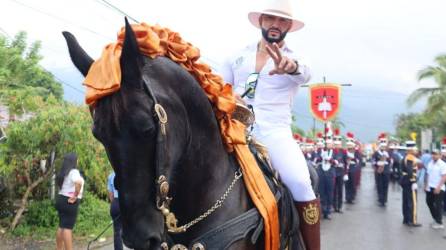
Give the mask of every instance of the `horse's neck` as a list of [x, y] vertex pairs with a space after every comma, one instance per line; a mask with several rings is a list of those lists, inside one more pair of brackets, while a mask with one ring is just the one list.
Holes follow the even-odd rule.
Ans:
[[205, 135], [199, 132], [192, 131], [191, 142], [186, 154], [180, 162], [181, 166], [177, 166], [177, 171], [175, 171], [175, 180], [178, 196], [181, 196], [185, 203], [182, 203], [183, 208], [187, 207], [193, 210], [202, 210], [206, 208], [197, 206], [196, 204], [209, 204], [209, 202], [214, 202], [219, 198], [215, 195], [222, 193], [218, 190], [224, 189], [231, 180], [234, 175], [236, 169], [230, 163], [229, 158], [221, 142], [221, 138], [215, 138], [220, 134], [212, 135]]
[[[191, 124], [192, 131], [191, 144], [186, 155], [178, 167], [178, 171], [176, 171], [174, 200], [172, 210], [176, 213], [180, 226], [197, 218], [213, 206], [222, 196], [226, 191], [234, 179], [236, 168], [231, 162], [221, 140], [218, 128], [209, 130], [204, 135], [203, 124], [200, 126], [195, 126]], [[190, 228], [187, 233], [174, 236], [174, 240], [181, 242], [188, 242], [193, 239], [235, 217], [252, 206], [249, 199], [242, 180], [239, 180], [224, 202], [222, 207], [218, 209], [208, 217], [201, 222]]]

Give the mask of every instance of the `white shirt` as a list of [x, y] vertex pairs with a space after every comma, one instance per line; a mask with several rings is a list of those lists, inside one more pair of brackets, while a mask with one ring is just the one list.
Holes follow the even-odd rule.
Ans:
[[[432, 160], [430, 161], [427, 168], [428, 180], [428, 186], [432, 188], [436, 188], [441, 180], [442, 176], [446, 175], [446, 163], [442, 160], [440, 159], [436, 161]], [[441, 185], [441, 190], [445, 191], [445, 185]]]
[[[285, 129], [290, 130], [291, 120], [291, 110], [294, 98], [297, 92], [299, 85], [308, 82], [310, 78], [309, 70], [305, 65], [299, 64], [299, 75], [292, 75], [288, 74], [278, 75], [269, 75], [269, 72], [275, 68], [273, 60], [269, 58], [259, 74], [254, 98], [244, 97], [245, 103], [253, 105], [256, 123], [254, 126], [254, 133], [258, 132], [262, 135], [266, 136], [276, 129]], [[248, 77], [251, 73], [255, 73], [257, 42], [245, 48], [235, 56], [229, 58], [219, 70], [222, 75], [225, 82], [233, 85], [234, 92], [240, 95], [245, 92], [245, 84]], [[281, 50], [282, 54], [290, 58], [298, 61], [297, 58], [289, 48], [285, 44]]]
[[77, 169], [72, 169], [65, 178], [63, 182], [62, 187], [59, 192], [59, 194], [69, 197], [72, 197], [75, 191], [75, 182], [79, 181], [82, 183], [80, 192], [77, 197], [77, 198], [81, 199], [82, 197], [83, 190], [84, 184], [84, 180], [80, 174], [79, 170]]

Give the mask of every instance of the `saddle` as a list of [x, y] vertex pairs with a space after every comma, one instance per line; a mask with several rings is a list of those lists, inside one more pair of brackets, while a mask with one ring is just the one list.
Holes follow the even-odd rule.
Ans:
[[[298, 214], [293, 203], [292, 195], [290, 191], [281, 181], [277, 172], [272, 168], [267, 155], [266, 149], [256, 142], [251, 141], [249, 147], [256, 160], [258, 165], [262, 172], [269, 187], [274, 195], [278, 205], [280, 232], [280, 250], [287, 249], [292, 250], [299, 249], [303, 249], [303, 242], [299, 232], [299, 221]], [[263, 234], [264, 228], [264, 223], [262, 217], [255, 206], [242, 214], [228, 221], [214, 229], [195, 239], [190, 244], [189, 249], [193, 249], [198, 244], [206, 249], [226, 249], [240, 239], [249, 237], [252, 244], [256, 244]], [[235, 156], [231, 153], [230, 158], [231, 164], [238, 166]]]
[[280, 249], [300, 249], [303, 245], [299, 233], [299, 216], [295, 208], [292, 194], [288, 187], [281, 181], [279, 174], [271, 165], [266, 147], [252, 138], [249, 144], [249, 148], [255, 157], [259, 167], [262, 171], [267, 182], [276, 199], [279, 211], [280, 237]]

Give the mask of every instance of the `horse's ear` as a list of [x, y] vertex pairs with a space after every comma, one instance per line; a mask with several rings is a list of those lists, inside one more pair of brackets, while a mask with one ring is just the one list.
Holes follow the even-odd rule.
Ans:
[[120, 61], [122, 76], [122, 81], [123, 85], [126, 84], [135, 84], [139, 83], [138, 78], [140, 78], [141, 70], [140, 70], [142, 59], [135, 35], [133, 31], [131, 26], [125, 17], [125, 37], [122, 51]]
[[74, 36], [70, 33], [66, 31], [62, 32], [62, 33], [66, 40], [69, 51], [70, 56], [72, 61], [78, 70], [85, 76], [86, 76], [91, 66], [94, 61], [81, 47]]

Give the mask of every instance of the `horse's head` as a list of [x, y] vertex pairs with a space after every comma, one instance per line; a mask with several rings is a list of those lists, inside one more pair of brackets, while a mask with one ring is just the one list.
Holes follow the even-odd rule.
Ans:
[[[110, 161], [116, 173], [115, 183], [119, 193], [119, 199], [123, 229], [123, 239], [127, 246], [138, 249], [159, 249], [165, 233], [164, 218], [156, 202], [160, 192], [165, 192], [166, 185], [160, 188], [158, 180], [161, 175], [165, 175], [169, 184], [172, 180], [172, 171], [186, 152], [190, 138], [189, 121], [181, 92], [200, 92], [196, 83], [192, 76], [175, 63], [163, 57], [151, 59], [140, 54], [135, 35], [127, 21], [126, 32], [120, 62], [122, 77], [120, 90], [99, 100], [92, 111], [94, 123], [92, 130], [94, 135], [104, 146]], [[64, 32], [68, 45], [72, 61], [79, 70], [85, 76], [92, 65], [93, 61], [79, 45], [74, 37], [70, 33]], [[163, 106], [168, 116], [168, 121], [166, 129], [167, 135], [160, 134], [161, 127], [154, 108], [156, 102]], [[199, 93], [203, 99], [202, 103], [208, 105], [204, 93]]]

